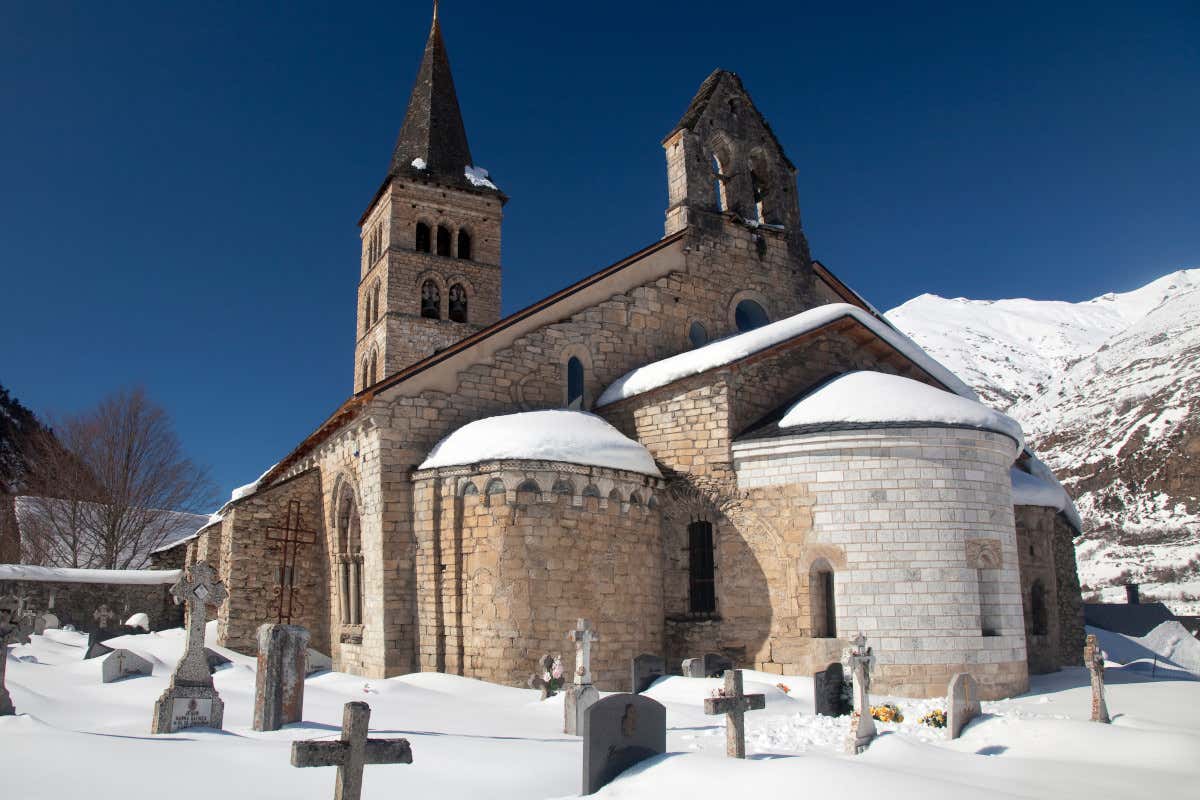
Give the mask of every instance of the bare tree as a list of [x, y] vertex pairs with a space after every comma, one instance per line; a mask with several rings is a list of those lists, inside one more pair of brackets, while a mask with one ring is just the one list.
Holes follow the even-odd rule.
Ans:
[[179, 512], [197, 512], [212, 506], [213, 485], [206, 471], [185, 456], [165, 410], [149, 399], [141, 388], [119, 392], [105, 399], [94, 409], [66, 419], [53, 428], [59, 448], [44, 447], [31, 462], [42, 497], [30, 498], [29, 524], [22, 527], [26, 558], [34, 563], [118, 569], [143, 567], [150, 552], [159, 547], [180, 524]]

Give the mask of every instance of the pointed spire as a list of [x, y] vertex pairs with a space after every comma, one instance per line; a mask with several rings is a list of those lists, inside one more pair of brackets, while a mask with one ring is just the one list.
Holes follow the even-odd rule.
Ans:
[[[465, 130], [451, 72], [449, 61], [438, 18], [438, 4], [435, 0], [432, 24], [422, 60], [392, 157], [389, 175], [419, 173], [460, 183], [464, 181], [464, 170], [472, 161]], [[424, 170], [417, 170], [411, 163], [418, 158], [424, 163]]]

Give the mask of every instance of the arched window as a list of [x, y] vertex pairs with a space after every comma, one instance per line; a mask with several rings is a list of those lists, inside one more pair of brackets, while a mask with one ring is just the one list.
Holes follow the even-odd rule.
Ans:
[[541, 494], [541, 490], [539, 485], [536, 480], [529, 478], [522, 482], [516, 489], [517, 493], [530, 493]]
[[1045, 587], [1042, 581], [1039, 579], [1034, 581], [1031, 590], [1031, 632], [1035, 635], [1045, 635], [1048, 630], [1048, 613], [1045, 594]]
[[710, 160], [716, 209], [719, 211], [727, 211], [728, 207], [725, 182], [727, 177], [723, 174], [721, 162], [714, 153]]
[[688, 336], [691, 347], [696, 348], [706, 345], [709, 341], [708, 333], [704, 325], [698, 321], [693, 321], [689, 327]]
[[437, 284], [433, 280], [429, 279], [422, 284], [421, 293], [421, 314], [422, 318], [440, 319], [440, 290]]
[[767, 222], [765, 205], [766, 199], [766, 186], [753, 169], [750, 174], [756, 218], [758, 222], [763, 223]]
[[559, 477], [555, 482], [552, 490], [554, 494], [570, 496], [574, 494], [574, 488], [570, 481]]
[[567, 393], [566, 404], [568, 408], [579, 409], [583, 408], [584, 394], [584, 369], [581, 360], [577, 357], [572, 356], [567, 363]]
[[364, 357], [361, 369], [361, 389], [365, 389], [370, 385], [369, 380], [369, 357]]
[[449, 288], [448, 304], [448, 316], [451, 321], [464, 323], [468, 321], [468, 303], [467, 292], [465, 288], [462, 284], [455, 284]]
[[419, 221], [416, 225], [415, 240], [415, 251], [420, 252], [429, 253], [431, 249], [431, 233], [429, 225]]
[[344, 625], [362, 625], [363, 585], [362, 575], [363, 557], [361, 545], [360, 520], [353, 494], [348, 486], [344, 485], [338, 504], [337, 529], [338, 550], [337, 554], [340, 621]]
[[436, 240], [437, 255], [447, 257], [451, 256], [451, 233], [449, 229], [444, 226], [439, 225], [437, 229], [437, 242]]
[[457, 256], [459, 259], [470, 260], [472, 256], [471, 251], [472, 242], [470, 234], [465, 229], [460, 229], [458, 233], [458, 241]]
[[689, 549], [689, 612], [700, 614], [714, 613], [716, 609], [715, 592], [715, 569], [712, 524], [706, 521], [695, 521], [688, 525]]
[[753, 300], [745, 299], [738, 303], [735, 310], [735, 324], [739, 332], [746, 332], [767, 325], [770, 321], [768, 315], [761, 305]]
[[381, 282], [377, 280], [372, 288], [371, 297], [371, 323], [373, 324], [378, 320], [380, 313]]
[[378, 379], [378, 361], [377, 352], [373, 351], [370, 357], [369, 382], [367, 385], [374, 385]]
[[372, 323], [372, 304], [371, 295], [369, 294], [364, 297], [362, 318], [363, 326], [363, 333], [366, 333]]
[[834, 573], [832, 567], [827, 560], [822, 558], [814, 562], [809, 573], [809, 593], [812, 622], [812, 638], [837, 638]]

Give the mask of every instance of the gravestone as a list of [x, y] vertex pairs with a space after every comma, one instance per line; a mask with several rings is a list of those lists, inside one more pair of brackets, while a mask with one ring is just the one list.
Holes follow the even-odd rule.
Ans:
[[545, 700], [556, 695], [556, 686], [560, 688], [563, 672], [561, 656], [546, 654], [539, 659], [538, 666], [538, 672], [529, 676], [528, 687], [540, 690], [540, 699]]
[[1097, 638], [1094, 634], [1089, 634], [1086, 638], [1086, 644], [1084, 654], [1084, 662], [1090, 673], [1092, 694], [1091, 721], [1110, 723], [1110, 719], [1106, 703], [1104, 683], [1104, 667], [1105, 659]]
[[186, 570], [171, 588], [171, 592], [178, 602], [186, 603], [187, 629], [185, 650], [173, 673], [168, 687], [156, 702], [152, 724], [152, 734], [170, 733], [190, 727], [203, 726], [220, 729], [223, 721], [223, 703], [214, 687], [203, 647], [207, 608], [210, 604], [219, 607], [229, 594], [207, 562], [199, 561]]
[[34, 623], [34, 633], [38, 635], [43, 635], [47, 629], [53, 629], [59, 627], [60, 622], [57, 616], [51, 613], [47, 612], [36, 617]]
[[334, 797], [338, 800], [360, 800], [364, 766], [368, 764], [412, 764], [412, 755], [409, 742], [404, 739], [368, 739], [370, 707], [364, 702], [350, 702], [345, 704], [340, 741], [296, 741], [292, 743], [291, 762], [292, 767], [337, 767]]
[[306, 676], [314, 674], [318, 672], [332, 670], [332, 659], [328, 656], [310, 647], [307, 651]]
[[568, 638], [576, 644], [576, 665], [573, 683], [564, 690], [564, 733], [577, 736], [581, 729], [583, 715], [587, 708], [599, 700], [599, 693], [592, 684], [590, 664], [591, 642], [600, 640], [587, 619], [579, 618], [575, 629], [568, 633]]
[[844, 669], [840, 663], [835, 662], [828, 665], [825, 670], [818, 672], [814, 674], [814, 705], [816, 714], [835, 717], [852, 713], [852, 705], [849, 695], [846, 691]]
[[0, 610], [0, 716], [14, 715], [16, 711], [5, 684], [5, 679], [8, 656], [8, 645], [10, 640], [15, 640], [19, 635], [19, 628], [11, 622], [10, 613], [6, 610]]
[[634, 694], [614, 694], [590, 706], [584, 713], [582, 723], [583, 746], [582, 795], [592, 794], [613, 780], [624, 771], [637, 763], [666, 752], [666, 708], [654, 700]]
[[853, 712], [845, 746], [846, 753], [857, 754], [863, 752], [876, 735], [876, 728], [871, 714], [869, 696], [870, 670], [875, 660], [872, 649], [866, 646], [866, 637], [860, 631], [853, 641], [855, 646], [846, 652], [845, 661], [851, 672], [853, 685]]
[[108, 639], [115, 638], [119, 633], [105, 629], [93, 629], [88, 632], [88, 642], [84, 656], [84, 660], [105, 656], [113, 652], [114, 648], [109, 647], [102, 642]]
[[727, 757], [745, 759], [745, 722], [744, 718], [746, 711], [765, 709], [765, 695], [761, 694], [746, 695], [743, 690], [743, 682], [742, 671], [729, 669], [724, 674], [724, 685], [717, 695], [704, 700], [705, 714], [712, 715], [725, 714], [726, 721]]
[[150, 617], [144, 612], [140, 612], [132, 615], [125, 621], [123, 628], [134, 630], [139, 630], [144, 633], [150, 632]]
[[681, 672], [684, 677], [693, 678], [702, 678], [707, 677], [704, 668], [704, 658], [694, 658], [684, 659], [681, 663]]
[[948, 739], [957, 739], [968, 722], [981, 713], [977, 682], [969, 673], [955, 673], [948, 686], [946, 727]]
[[685, 677], [701, 678], [722, 677], [726, 671], [732, 669], [734, 665], [730, 659], [720, 654], [709, 653], [700, 658], [685, 659], [682, 663], [682, 672]]
[[639, 694], [647, 689], [659, 678], [665, 676], [665, 660], [661, 657], [650, 654], [641, 654], [631, 660], [631, 693]]
[[303, 714], [304, 686], [308, 656], [309, 631], [301, 626], [266, 623], [260, 626], [257, 632], [258, 652], [253, 728], [257, 731], [277, 731], [285, 725], [301, 721]]
[[111, 683], [132, 675], [151, 675], [153, 670], [152, 663], [127, 649], [116, 649], [104, 657], [102, 664], [102, 683]]
[[219, 668], [232, 664], [231, 659], [209, 648], [205, 647], [203, 653], [210, 675], [215, 673]]
[[117, 614], [110, 609], [107, 604], [103, 604], [93, 611], [93, 619], [96, 623], [99, 630], [108, 630], [110, 621], [116, 618]]

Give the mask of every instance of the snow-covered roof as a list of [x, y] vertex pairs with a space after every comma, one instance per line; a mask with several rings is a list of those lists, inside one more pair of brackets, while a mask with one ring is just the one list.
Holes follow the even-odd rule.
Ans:
[[980, 403], [905, 377], [871, 371], [857, 371], [841, 375], [825, 383], [789, 407], [777, 424], [780, 429], [796, 428], [804, 426], [914, 424], [958, 426], [994, 431], [1012, 437], [1020, 449], [1025, 445], [1021, 428], [1015, 420]]
[[1063, 513], [1069, 523], [1078, 531], [1082, 532], [1083, 526], [1081, 517], [1071, 498], [1049, 468], [1042, 462], [1030, 453], [1030, 457], [1025, 463], [1034, 474], [1030, 474], [1014, 467], [1010, 470], [1014, 505], [1024, 505], [1054, 508]]
[[585, 412], [556, 409], [512, 414], [487, 418], [466, 424], [441, 440], [431, 451], [419, 469], [471, 464], [488, 461], [510, 459], [556, 461], [626, 470], [661, 477], [649, 450], [627, 437], [599, 416]]
[[103, 584], [146, 585], [173, 584], [181, 574], [181, 570], [121, 570], [83, 569], [26, 565], [0, 564], [0, 580], [11, 580]]
[[603, 406], [739, 360], [845, 317], [852, 317], [890, 344], [956, 394], [971, 400], [978, 399], [974, 391], [907, 337], [862, 309], [845, 303], [823, 305], [750, 331], [716, 341], [707, 345], [632, 370], [607, 387], [598, 400], [597, 406]]

